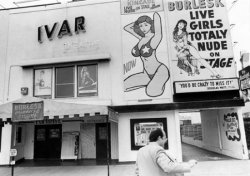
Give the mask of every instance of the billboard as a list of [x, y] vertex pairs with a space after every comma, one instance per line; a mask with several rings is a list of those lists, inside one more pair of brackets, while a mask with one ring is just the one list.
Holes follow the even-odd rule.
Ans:
[[[191, 1], [164, 1], [165, 5], [166, 17], [168, 32], [169, 51], [171, 62], [172, 77], [173, 81], [209, 80], [223, 80], [227, 78], [233, 78], [237, 77], [236, 73], [235, 62], [233, 56], [233, 52], [226, 6], [225, 5], [225, 0], [213, 1], [203, 1], [193, 0]], [[203, 87], [202, 89], [198, 89], [195, 91], [203, 91]]]
[[[165, 15], [162, 6], [162, 0], [154, 1], [139, 1], [143, 4], [138, 5], [138, 1], [131, 1], [121, 1], [121, 8], [124, 9], [125, 4], [130, 5], [134, 9], [138, 9], [136, 12], [126, 13], [122, 10], [121, 12], [122, 28], [123, 59], [124, 91], [126, 100], [138, 100], [164, 98], [171, 98], [171, 90], [169, 78], [170, 78], [169, 61], [167, 50], [166, 32]], [[153, 6], [158, 8], [150, 8], [142, 9], [142, 7], [151, 7]]]

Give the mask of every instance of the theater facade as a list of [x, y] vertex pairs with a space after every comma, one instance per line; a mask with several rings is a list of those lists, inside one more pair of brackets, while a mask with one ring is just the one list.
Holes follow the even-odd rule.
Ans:
[[237, 74], [234, 60], [225, 1], [170, 1], [154, 0], [150, 1], [126, 0], [87, 0], [71, 3], [4, 10], [0, 11], [1, 26], [0, 45], [1, 72], [0, 77], [1, 86], [0, 125], [0, 165], [7, 165], [10, 161], [10, 149], [17, 149], [16, 161], [22, 159], [93, 159], [100, 160], [108, 158], [122, 162], [135, 161], [138, 149], [147, 144], [149, 132], [156, 128], [162, 128], [167, 132], [168, 141], [165, 148], [176, 155], [178, 161], [182, 160], [179, 113], [191, 111], [201, 112], [201, 119], [203, 140], [200, 146], [205, 149], [240, 159], [248, 159], [248, 155], [241, 109], [244, 105], [244, 101], [240, 96]]

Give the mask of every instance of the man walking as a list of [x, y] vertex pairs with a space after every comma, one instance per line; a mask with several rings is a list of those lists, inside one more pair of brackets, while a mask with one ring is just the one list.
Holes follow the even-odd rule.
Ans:
[[165, 132], [162, 129], [158, 128], [150, 133], [149, 138], [149, 144], [139, 149], [138, 154], [137, 152], [136, 171], [136, 175], [139, 176], [174, 176], [183, 175], [184, 172], [190, 172], [191, 168], [198, 162], [195, 160], [191, 160], [188, 162], [179, 163], [165, 152], [164, 148], [163, 148], [165, 143], [167, 140]]

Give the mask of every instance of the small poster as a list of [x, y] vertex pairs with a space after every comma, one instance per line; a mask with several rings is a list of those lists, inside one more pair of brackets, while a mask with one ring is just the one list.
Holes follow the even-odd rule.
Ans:
[[37, 69], [36, 71], [35, 69], [34, 81], [35, 85], [34, 86], [34, 95], [37, 96], [51, 96], [52, 90], [52, 69]]
[[239, 121], [237, 112], [232, 112], [230, 113], [224, 114], [223, 125], [223, 126], [225, 130], [226, 136], [229, 139], [227, 140], [236, 141], [240, 141], [241, 139], [241, 135], [239, 125]]
[[97, 65], [86, 65], [84, 66], [79, 66], [78, 69], [78, 96], [84, 96], [93, 95], [97, 95], [97, 86], [98, 88], [97, 81]]
[[152, 12], [159, 11], [163, 10], [163, 7], [162, 0], [121, 0], [121, 14], [124, 15], [128, 14], [139, 13]]
[[[149, 137], [150, 133], [158, 128], [159, 128], [165, 131], [167, 138], [167, 122], [166, 118], [151, 118], [147, 119], [131, 119], [130, 121], [131, 139], [131, 149], [133, 150], [137, 150], [142, 147], [148, 144], [149, 142]], [[165, 149], [169, 148], [168, 147], [168, 142], [166, 142], [164, 146]]]
[[150, 122], [148, 123], [137, 123], [134, 125], [135, 137], [135, 145], [138, 146], [143, 146], [147, 144], [148, 144], [149, 140], [149, 135], [151, 132], [152, 131], [157, 129], [158, 128], [164, 129], [163, 128], [163, 123], [159, 122], [158, 123], [156, 122]]

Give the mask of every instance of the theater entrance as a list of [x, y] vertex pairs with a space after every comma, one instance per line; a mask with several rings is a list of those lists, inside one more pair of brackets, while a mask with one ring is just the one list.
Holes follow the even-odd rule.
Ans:
[[[107, 149], [109, 150], [109, 158], [110, 156], [110, 141], [109, 141], [106, 140], [110, 140], [110, 126], [108, 123], [108, 133], [107, 130], [107, 124], [105, 123], [97, 123], [96, 126], [96, 159], [99, 160], [103, 160], [107, 159]], [[107, 148], [107, 141], [108, 142], [109, 142], [109, 148]], [[109, 139], [108, 137], [109, 135]]]
[[34, 159], [60, 159], [61, 153], [61, 137], [62, 125], [60, 124], [53, 125], [55, 124], [51, 125], [36, 125], [35, 128], [34, 150]]

